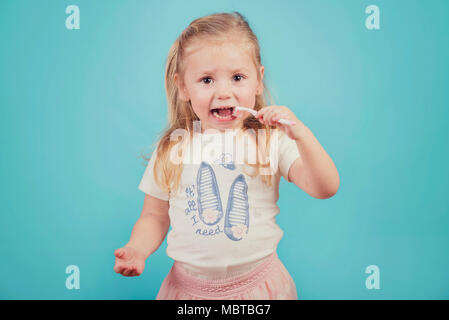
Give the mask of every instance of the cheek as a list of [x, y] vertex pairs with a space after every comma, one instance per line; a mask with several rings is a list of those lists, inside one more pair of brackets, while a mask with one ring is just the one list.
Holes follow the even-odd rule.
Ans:
[[203, 90], [191, 90], [190, 93], [190, 95], [192, 103], [194, 103], [198, 105], [202, 105], [209, 100], [210, 95], [207, 91]]
[[207, 91], [201, 90], [196, 90], [191, 93], [191, 101], [192, 107], [194, 111], [197, 115], [208, 115], [211, 101], [211, 95]]
[[255, 104], [256, 99], [255, 92], [253, 94], [252, 90], [251, 92], [246, 91], [245, 94], [240, 95], [240, 103], [244, 106], [253, 107]]
[[240, 91], [239, 89], [239, 95], [242, 100], [245, 100], [245, 103], [252, 106], [255, 104], [256, 99], [257, 87], [252, 84], [251, 85], [243, 88], [242, 87]]

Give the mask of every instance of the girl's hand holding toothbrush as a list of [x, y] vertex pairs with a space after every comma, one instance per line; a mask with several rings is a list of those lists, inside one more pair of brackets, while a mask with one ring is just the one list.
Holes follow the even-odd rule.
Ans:
[[300, 139], [304, 134], [306, 127], [295, 115], [288, 107], [284, 106], [267, 106], [264, 107], [256, 113], [253, 111], [254, 116], [262, 123], [268, 125], [276, 126], [287, 134], [289, 138], [290, 138], [296, 141]]

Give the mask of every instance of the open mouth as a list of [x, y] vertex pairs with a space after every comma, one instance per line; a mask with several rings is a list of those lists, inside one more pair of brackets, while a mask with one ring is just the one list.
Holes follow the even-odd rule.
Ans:
[[234, 114], [234, 106], [225, 106], [223, 107], [215, 108], [210, 110], [211, 113], [213, 117], [214, 118], [219, 121], [231, 121], [237, 118]]

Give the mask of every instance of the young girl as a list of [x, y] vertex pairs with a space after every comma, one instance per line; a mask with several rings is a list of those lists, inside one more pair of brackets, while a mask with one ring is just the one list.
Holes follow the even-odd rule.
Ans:
[[[267, 94], [263, 79], [264, 72], [257, 38], [242, 15], [235, 12], [210, 15], [194, 20], [180, 35], [171, 48], [167, 60], [165, 78], [169, 112], [169, 123], [149, 161], [139, 187], [146, 194], [141, 216], [134, 227], [128, 244], [114, 252], [116, 259], [114, 271], [125, 276], [138, 276], [143, 272], [145, 260], [158, 249], [171, 226], [167, 239], [167, 255], [175, 260], [173, 266], [163, 282], [156, 299], [298, 299], [295, 283], [277, 255], [276, 248], [284, 233], [276, 223], [275, 216], [280, 212], [277, 205], [280, 176], [314, 197], [324, 199], [335, 195], [339, 185], [339, 177], [333, 162], [309, 129], [285, 106], [266, 105], [264, 94]], [[257, 111], [256, 117], [245, 111], [237, 110], [236, 105]], [[292, 122], [288, 124], [279, 123], [281, 118]]]

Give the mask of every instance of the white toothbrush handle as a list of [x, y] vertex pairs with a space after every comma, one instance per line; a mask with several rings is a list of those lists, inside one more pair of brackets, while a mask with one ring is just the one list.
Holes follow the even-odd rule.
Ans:
[[254, 110], [249, 108], [243, 107], [237, 107], [238, 110], [242, 111], [246, 111], [250, 113], [255, 116], [257, 115], [257, 111]]
[[276, 122], [282, 123], [280, 124], [290, 125], [294, 125], [295, 123], [296, 122], [284, 119], [280, 119]]

